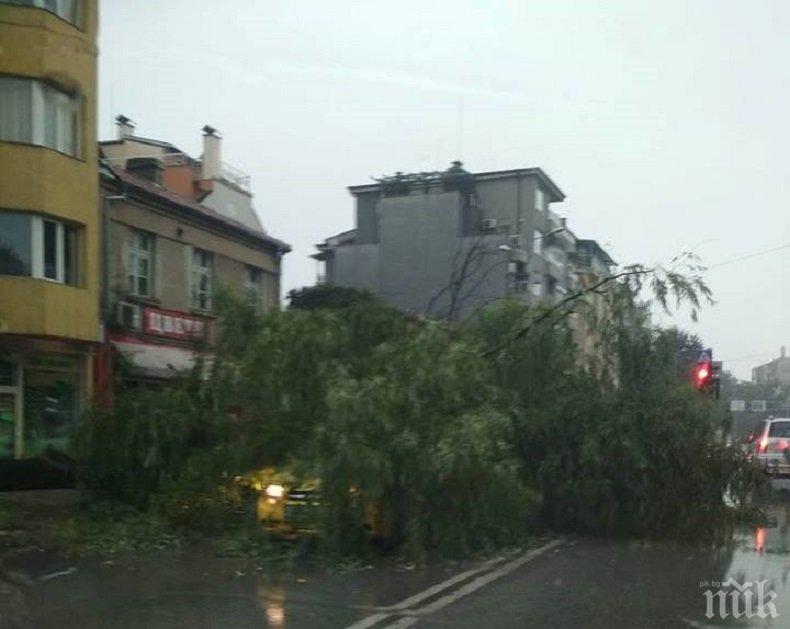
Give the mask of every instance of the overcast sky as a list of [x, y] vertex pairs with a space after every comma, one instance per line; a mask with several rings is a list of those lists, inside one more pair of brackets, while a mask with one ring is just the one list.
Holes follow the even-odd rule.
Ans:
[[[555, 207], [579, 237], [599, 239], [619, 263], [667, 261], [682, 250], [694, 248], [710, 266], [790, 243], [787, 209], [790, 199], [788, 117], [790, 113], [790, 3], [783, 0], [651, 0], [381, 1], [102, 0], [100, 34], [100, 139], [113, 137], [113, 117], [120, 112], [135, 120], [140, 135], [171, 141], [191, 155], [201, 154], [200, 127], [210, 123], [224, 135], [223, 158], [251, 175], [258, 211], [268, 232], [294, 246], [285, 262], [284, 291], [315, 282], [314, 243], [353, 226], [352, 201], [345, 188], [383, 173], [443, 168], [459, 157], [472, 172], [540, 165], [568, 196]], [[700, 335], [738, 376], [748, 377], [752, 366], [772, 358], [790, 338], [787, 287], [790, 248], [714, 267], [706, 274], [718, 303], [693, 324], [683, 315], [676, 322]]]

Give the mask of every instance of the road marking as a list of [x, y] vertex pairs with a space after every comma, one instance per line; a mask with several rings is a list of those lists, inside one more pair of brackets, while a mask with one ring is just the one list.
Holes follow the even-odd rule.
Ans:
[[553, 540], [543, 546], [528, 552], [524, 555], [487, 574], [478, 577], [469, 583], [433, 602], [410, 612], [415, 615], [423, 615], [430, 614], [457, 601], [461, 598], [510, 573], [549, 550], [561, 545], [565, 540]]
[[393, 615], [389, 613], [378, 613], [367, 617], [347, 627], [347, 629], [367, 629], [377, 624], [381, 621]]
[[418, 621], [418, 617], [414, 616], [406, 616], [397, 621], [396, 622], [386, 626], [384, 629], [404, 629], [414, 624]]
[[350, 625], [347, 629], [368, 629], [383, 620], [391, 616], [395, 612], [409, 608], [423, 601], [464, 580], [489, 569], [505, 560], [505, 557], [496, 557], [485, 562], [480, 566], [467, 570], [426, 589], [395, 604], [390, 606], [374, 608], [379, 612]]
[[448, 605], [501, 577], [506, 575], [547, 551], [562, 544], [565, 540], [553, 540], [545, 545], [527, 552], [523, 555], [486, 574], [481, 575], [457, 590], [425, 606], [414, 609], [415, 605], [444, 591], [469, 578], [487, 571], [503, 561], [504, 557], [498, 557], [487, 561], [479, 567], [465, 571], [388, 607], [381, 607], [379, 612], [348, 626], [347, 629], [368, 629], [392, 616], [406, 615], [388, 626], [387, 629], [402, 629], [410, 626], [417, 622], [419, 616], [431, 613]]

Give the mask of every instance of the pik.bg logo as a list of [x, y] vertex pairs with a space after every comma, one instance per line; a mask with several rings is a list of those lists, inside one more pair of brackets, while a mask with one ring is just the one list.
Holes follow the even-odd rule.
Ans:
[[748, 619], [756, 617], [761, 619], [772, 618], [777, 618], [779, 614], [773, 601], [778, 596], [773, 590], [766, 588], [766, 581], [747, 581], [740, 583], [731, 577], [723, 582], [700, 583], [701, 587], [708, 587], [704, 592], [706, 604], [706, 617], [710, 619], [717, 617], [721, 619], [731, 618], [736, 619], [744, 618]]

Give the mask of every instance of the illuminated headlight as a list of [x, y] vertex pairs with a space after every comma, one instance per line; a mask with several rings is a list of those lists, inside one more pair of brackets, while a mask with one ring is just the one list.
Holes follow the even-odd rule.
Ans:
[[283, 497], [284, 493], [284, 487], [279, 484], [269, 484], [265, 490], [266, 495], [271, 498], [279, 498]]

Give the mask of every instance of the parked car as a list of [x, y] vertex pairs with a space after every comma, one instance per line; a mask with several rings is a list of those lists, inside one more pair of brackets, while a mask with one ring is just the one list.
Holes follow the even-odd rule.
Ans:
[[750, 433], [746, 440], [747, 454], [765, 473], [774, 478], [790, 478], [790, 418], [770, 418], [762, 421], [755, 430]]
[[[257, 500], [257, 518], [266, 530], [286, 538], [315, 535], [318, 531], [322, 496], [320, 479], [301, 479], [295, 474], [287, 470], [279, 470], [273, 467], [267, 467], [236, 478], [236, 482], [258, 493]], [[363, 526], [372, 539], [385, 539], [389, 537], [388, 533], [389, 527], [385, 521], [380, 503], [362, 499], [357, 490], [352, 490], [352, 495], [362, 500]]]

